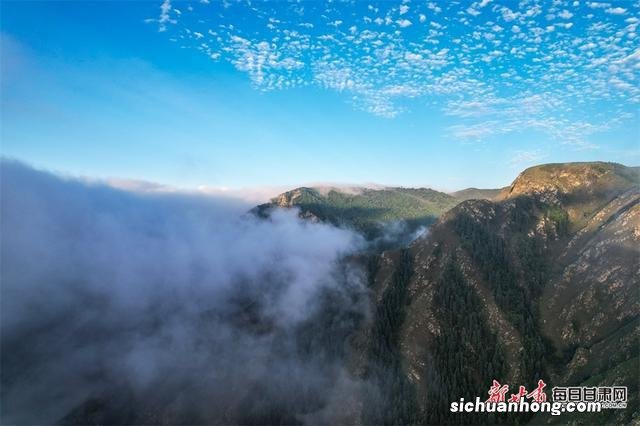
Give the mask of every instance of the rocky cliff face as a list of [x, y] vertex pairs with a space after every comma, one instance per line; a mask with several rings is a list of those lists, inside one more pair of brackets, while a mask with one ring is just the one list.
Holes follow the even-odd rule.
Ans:
[[[501, 196], [499, 201], [473, 200], [463, 202], [445, 214], [431, 229], [430, 235], [411, 244], [401, 256], [385, 252], [380, 259], [382, 267], [373, 283], [379, 314], [390, 304], [385, 295], [399, 296], [388, 287], [402, 285], [401, 301], [394, 302], [402, 319], [397, 331], [395, 363], [400, 366], [395, 382], [407, 381], [404, 387], [394, 389], [413, 401], [410, 413], [398, 413], [422, 423], [473, 422], [469, 415], [458, 418], [447, 411], [449, 402], [485, 395], [492, 378], [511, 384], [512, 390], [519, 384], [534, 388], [537, 378], [543, 378], [551, 387], [582, 384], [629, 386], [630, 405], [626, 410], [606, 410], [595, 418], [583, 413], [579, 419], [588, 423], [604, 421], [627, 422], [640, 419], [638, 400], [640, 313], [640, 191], [637, 169], [606, 163], [578, 163], [540, 166], [524, 171]], [[392, 268], [404, 271], [404, 281], [389, 281]], [[512, 421], [502, 415], [493, 421]], [[476, 421], [486, 423], [486, 416]], [[550, 420], [536, 417], [536, 422]]]

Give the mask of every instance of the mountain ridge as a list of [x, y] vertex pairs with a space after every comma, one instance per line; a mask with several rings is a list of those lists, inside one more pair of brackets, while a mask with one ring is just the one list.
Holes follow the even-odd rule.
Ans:
[[[485, 394], [492, 378], [511, 385], [533, 386], [539, 378], [554, 386], [583, 385], [629, 386], [629, 407], [625, 410], [605, 410], [601, 413], [573, 419], [593, 423], [626, 423], [640, 419], [638, 391], [640, 332], [640, 301], [636, 295], [640, 284], [640, 186], [635, 178], [637, 169], [610, 163], [580, 163], [529, 169], [520, 174], [509, 188], [507, 195], [496, 201], [466, 200], [444, 213], [431, 228], [428, 236], [414, 241], [404, 251], [404, 255], [383, 253], [377, 262], [382, 266], [373, 281], [374, 294], [392, 294], [394, 271], [404, 270], [406, 295], [400, 305], [403, 317], [394, 362], [402, 366], [394, 379], [380, 382], [382, 388], [393, 387], [393, 383], [410, 383], [392, 391], [387, 398], [407, 398], [413, 400], [410, 417], [416, 423], [487, 423], [487, 418], [462, 417], [448, 411], [448, 403], [463, 397], [468, 400]], [[567, 421], [573, 416], [564, 413], [560, 418], [520, 416], [536, 423]], [[508, 417], [488, 419], [493, 423], [515, 421]], [[380, 296], [376, 306], [389, 306], [384, 296]]]
[[493, 189], [489, 188], [479, 188], [472, 187], [449, 193], [453, 196], [462, 201], [465, 201], [471, 199], [485, 199], [492, 200], [499, 196], [502, 191], [508, 187], [497, 188]]
[[388, 225], [399, 224], [406, 229], [402, 232], [411, 233], [420, 227], [433, 223], [441, 214], [457, 204], [458, 200], [451, 195], [428, 188], [385, 187], [376, 189], [370, 188], [360, 188], [356, 191], [344, 191], [331, 188], [325, 191], [310, 187], [301, 187], [282, 193], [269, 202], [258, 206], [251, 211], [261, 217], [267, 217], [273, 208], [300, 208], [300, 216], [307, 219], [327, 221], [335, 225], [353, 228], [372, 239], [386, 234]]

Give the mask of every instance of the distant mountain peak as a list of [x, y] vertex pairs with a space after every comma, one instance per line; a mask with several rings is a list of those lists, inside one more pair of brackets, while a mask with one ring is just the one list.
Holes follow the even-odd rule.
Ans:
[[617, 163], [603, 162], [575, 162], [573, 163], [559, 163], [540, 165], [526, 169], [515, 179], [513, 183], [500, 194], [497, 200], [507, 200], [522, 197], [533, 197], [550, 205], [555, 205], [564, 210], [573, 229], [580, 229], [598, 211], [615, 198], [629, 190], [640, 185], [640, 169], [633, 167], [628, 167]]
[[485, 189], [473, 187], [464, 189], [449, 194], [461, 201], [476, 199], [494, 200], [507, 188]]
[[617, 163], [599, 162], [577, 162], [573, 163], [558, 163], [535, 166], [524, 170], [505, 191], [501, 194], [501, 198], [509, 198], [521, 195], [533, 195], [560, 196], [579, 192], [584, 194], [601, 195], [603, 191], [612, 192], [622, 192], [634, 185], [639, 185], [639, 175], [637, 168], [629, 167]]

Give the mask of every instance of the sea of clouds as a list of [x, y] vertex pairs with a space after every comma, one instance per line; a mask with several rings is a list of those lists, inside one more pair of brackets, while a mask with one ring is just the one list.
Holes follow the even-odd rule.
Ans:
[[276, 211], [266, 220], [246, 213], [251, 206], [233, 199], [189, 194], [133, 192], [37, 170], [18, 162], [3, 159], [0, 164], [1, 222], [1, 305], [0, 322], [2, 366], [0, 397], [2, 401], [1, 424], [49, 424], [56, 422], [149, 423], [327, 422], [348, 411], [349, 397], [362, 385], [347, 369], [346, 339], [368, 315], [365, 273], [350, 258], [363, 247], [363, 239], [351, 231], [299, 219], [295, 211]]

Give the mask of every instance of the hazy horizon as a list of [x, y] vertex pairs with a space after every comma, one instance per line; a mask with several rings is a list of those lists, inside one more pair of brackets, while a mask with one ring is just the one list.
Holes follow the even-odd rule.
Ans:
[[[293, 183], [289, 185], [284, 185], [233, 187], [222, 187], [210, 186], [205, 183], [190, 187], [186, 186], [175, 186], [163, 183], [117, 176], [99, 177], [69, 173], [64, 171], [42, 167], [14, 158], [0, 157], [0, 164], [15, 162], [39, 171], [50, 173], [62, 178], [83, 181], [88, 183], [103, 184], [112, 188], [135, 193], [158, 193], [162, 194], [173, 193], [196, 194], [207, 196], [222, 197], [239, 200], [248, 204], [265, 202], [282, 193], [301, 187], [336, 189], [364, 188], [369, 189], [395, 188], [399, 187], [412, 188], [427, 188], [450, 194], [467, 189], [500, 189], [510, 185], [513, 181], [524, 169], [515, 173], [512, 179], [505, 183], [491, 188], [474, 185], [456, 188], [443, 188], [427, 184], [419, 184], [414, 186], [398, 184], [386, 184], [379, 182], [311, 182]], [[619, 163], [628, 167], [640, 167], [635, 165]], [[531, 167], [550, 163], [541, 163], [530, 166]]]

